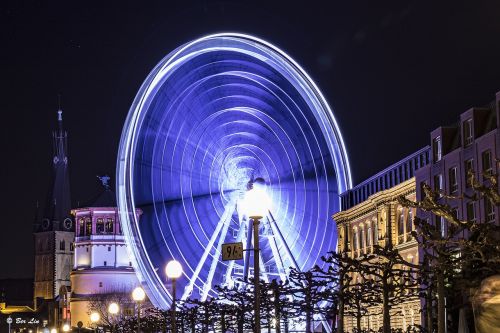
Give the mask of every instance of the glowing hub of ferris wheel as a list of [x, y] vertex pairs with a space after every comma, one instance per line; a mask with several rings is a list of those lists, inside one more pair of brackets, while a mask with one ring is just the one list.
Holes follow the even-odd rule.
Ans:
[[[280, 49], [262, 40], [248, 35], [225, 33], [201, 38], [181, 46], [166, 56], [153, 70], [140, 88], [127, 117], [120, 142], [117, 171], [117, 191], [122, 227], [130, 249], [137, 275], [155, 306], [167, 309], [172, 301], [164, 272], [165, 264], [174, 258], [182, 264], [184, 274], [177, 282], [178, 297], [203, 299], [216, 296], [214, 285], [233, 286], [248, 280], [253, 274], [251, 250], [246, 252], [243, 261], [222, 261], [221, 248], [223, 243], [243, 242], [245, 248], [252, 249], [251, 222], [246, 209], [249, 186], [258, 185], [266, 206], [260, 225], [260, 278], [264, 280], [285, 279], [291, 266], [304, 271], [321, 262], [320, 257], [336, 247], [336, 229], [330, 216], [340, 209], [339, 194], [351, 186], [349, 165], [343, 141], [332, 112], [318, 88], [302, 68]], [[138, 209], [143, 211], [139, 218], [134, 212]]]

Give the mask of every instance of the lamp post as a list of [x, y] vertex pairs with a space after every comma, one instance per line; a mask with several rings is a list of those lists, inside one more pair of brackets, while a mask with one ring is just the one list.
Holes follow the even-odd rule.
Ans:
[[257, 333], [261, 333], [260, 314], [260, 262], [259, 254], [260, 250], [259, 245], [259, 229], [260, 219], [267, 215], [269, 208], [269, 200], [265, 188], [265, 182], [261, 177], [248, 184], [248, 190], [245, 195], [244, 201], [247, 212], [247, 216], [251, 219], [253, 228], [254, 256], [254, 296], [255, 300], [254, 305], [255, 331]]
[[132, 295], [133, 300], [137, 303], [137, 320], [138, 324], [137, 333], [140, 333], [140, 325], [141, 303], [145, 298], [145, 293], [143, 289], [139, 286], [140, 287], [137, 287], [133, 290]]
[[[113, 302], [109, 304], [108, 309], [108, 313], [112, 315], [112, 316], [116, 316], [119, 312], [119, 305], [115, 302]], [[114, 332], [115, 330], [115, 324], [110, 322], [112, 331]]]
[[165, 270], [167, 277], [172, 280], [172, 300], [171, 313], [172, 319], [171, 317], [172, 333], [176, 333], [176, 281], [183, 273], [181, 264], [177, 260], [172, 260], [167, 263]]
[[92, 312], [90, 315], [90, 319], [93, 325], [94, 323], [95, 327], [95, 331], [97, 332], [97, 323], [100, 319], [100, 317], [99, 313], [95, 312]]

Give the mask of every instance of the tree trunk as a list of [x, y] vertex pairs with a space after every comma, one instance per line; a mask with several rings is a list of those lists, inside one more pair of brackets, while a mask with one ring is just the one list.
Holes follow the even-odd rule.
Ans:
[[361, 316], [362, 318], [361, 311], [361, 305], [359, 299], [359, 297], [356, 301], [357, 312], [356, 315], [356, 323], [358, 332], [361, 332]]
[[383, 333], [391, 333], [390, 315], [389, 311], [390, 307], [389, 302], [389, 286], [387, 283], [387, 277], [385, 273], [383, 279], [382, 277], [383, 288], [382, 292], [383, 302]]
[[[342, 295], [339, 299], [338, 308], [339, 306], [338, 315], [338, 325], [337, 332], [340, 333], [344, 333], [344, 301], [342, 297]], [[341, 286], [340, 288], [342, 288]]]
[[437, 333], [445, 333], [445, 323], [446, 319], [445, 302], [445, 285], [444, 276], [442, 272], [438, 271], [436, 275], [437, 277], [437, 286], [438, 314], [437, 312], [438, 320], [438, 328]]
[[242, 312], [241, 311], [238, 315], [238, 333], [243, 333], [244, 331], [244, 313]]
[[433, 321], [432, 308], [432, 290], [430, 286], [431, 285], [427, 286], [426, 297], [426, 302], [425, 306], [426, 312], [426, 326], [427, 332], [432, 332]]

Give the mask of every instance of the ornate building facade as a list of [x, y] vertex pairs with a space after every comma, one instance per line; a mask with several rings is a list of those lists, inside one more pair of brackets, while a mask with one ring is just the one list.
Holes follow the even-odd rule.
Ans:
[[91, 327], [89, 316], [91, 309], [101, 313], [101, 318], [107, 314], [107, 306], [112, 300], [120, 303], [121, 315], [133, 314], [134, 305], [131, 299], [132, 290], [139, 285], [127, 249], [124, 237], [120, 226], [119, 217], [115, 194], [111, 190], [108, 184], [109, 177], [100, 177], [104, 187], [103, 193], [89, 203], [71, 211], [76, 223], [76, 230], [74, 260], [73, 268], [71, 272], [71, 283], [72, 289], [70, 301], [71, 315], [71, 326], [76, 327], [79, 321], [86, 327]]
[[63, 126], [62, 111], [58, 110], [58, 128], [53, 133], [53, 179], [52, 186], [49, 192], [43, 215], [34, 222], [34, 249], [35, 253], [34, 268], [34, 299], [35, 307], [42, 306], [48, 306], [48, 324], [58, 326], [68, 318], [70, 310], [65, 307], [60, 308], [60, 294], [64, 299], [70, 284], [70, 271], [72, 266], [73, 256], [74, 226], [73, 219], [70, 214], [71, 208], [71, 201], [69, 180], [67, 134]]
[[[427, 164], [429, 160], [429, 147], [426, 147], [384, 170], [350, 190], [342, 194], [343, 210], [333, 216], [338, 228], [338, 253], [346, 253], [352, 258], [358, 258], [364, 255], [373, 253], [374, 244], [383, 247], [389, 244], [396, 248], [404, 259], [411, 263], [418, 263], [419, 257], [418, 243], [412, 238], [411, 233], [414, 229], [413, 218], [416, 214], [414, 209], [402, 207], [397, 201], [398, 196], [404, 196], [411, 200], [416, 200], [416, 186], [414, 174], [416, 169]], [[421, 319], [420, 312], [421, 306], [419, 298], [413, 297], [392, 309], [391, 318], [391, 328], [404, 330], [409, 326], [421, 325]], [[369, 329], [377, 331], [382, 325], [381, 305], [369, 307], [367, 315], [363, 316], [361, 323], [362, 329]], [[352, 316], [347, 316], [344, 321], [344, 329], [348, 332], [352, 332], [356, 327], [356, 319]], [[356, 281], [359, 277], [353, 275], [352, 279]]]

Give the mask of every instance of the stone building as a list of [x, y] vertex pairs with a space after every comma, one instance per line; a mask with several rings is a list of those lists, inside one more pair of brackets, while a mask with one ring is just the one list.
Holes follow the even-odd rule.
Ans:
[[63, 126], [62, 111], [58, 110], [58, 128], [53, 133], [53, 180], [42, 216], [36, 219], [34, 226], [34, 249], [35, 253], [34, 268], [34, 297], [35, 309], [41, 306], [47, 308], [49, 326], [59, 326], [69, 318], [69, 308], [60, 306], [62, 301], [60, 295], [64, 299], [70, 286], [70, 271], [72, 266], [73, 256], [74, 226], [73, 219], [70, 214], [71, 208], [71, 201], [69, 180], [67, 134]]
[[[448, 205], [452, 208], [459, 219], [480, 222], [494, 222], [499, 225], [499, 207], [494, 205], [486, 198], [473, 198], [472, 178], [468, 177], [469, 171], [474, 175], [474, 179], [480, 183], [489, 182], [484, 176], [488, 174], [498, 175], [500, 156], [500, 92], [497, 92], [494, 101], [483, 107], [474, 107], [462, 113], [456, 123], [450, 126], [439, 127], [430, 133], [430, 139], [432, 150], [430, 163], [415, 172], [415, 176], [417, 187], [417, 200], [423, 200], [422, 188], [424, 183], [429, 185], [432, 189], [443, 194], [439, 201]], [[447, 320], [448, 329], [456, 332], [460, 313], [468, 318], [464, 321], [472, 323], [472, 310], [465, 307], [461, 313], [459, 308], [454, 306], [448, 306], [447, 313]], [[447, 235], [449, 224], [444, 219], [422, 211], [418, 211], [417, 216], [422, 219], [426, 219], [438, 226], [443, 236]], [[467, 301], [459, 300], [448, 300], [448, 304], [467, 304]], [[465, 290], [462, 297], [466, 298], [472, 296]], [[463, 237], [469, 237], [465, 233]]]
[[[418, 263], [419, 257], [418, 243], [410, 236], [414, 228], [413, 219], [416, 213], [414, 209], [405, 208], [398, 204], [397, 199], [401, 195], [411, 200], [416, 200], [415, 170], [426, 165], [429, 161], [430, 147], [426, 147], [380, 172], [341, 195], [343, 211], [336, 213], [333, 217], [337, 225], [338, 233], [338, 252], [347, 252], [351, 258], [357, 258], [363, 255], [373, 253], [373, 246], [378, 245], [383, 247], [389, 242], [395, 247], [406, 261], [413, 263]], [[420, 298], [415, 297], [392, 309], [391, 317], [391, 326], [395, 329], [405, 329], [409, 326], [421, 325], [420, 307]], [[361, 323], [363, 329], [371, 329], [376, 331], [382, 327], [381, 305], [368, 308], [368, 315], [363, 317]], [[352, 332], [356, 325], [356, 319], [352, 317], [346, 317], [344, 323], [346, 332]], [[352, 276], [355, 282], [358, 276]]]

